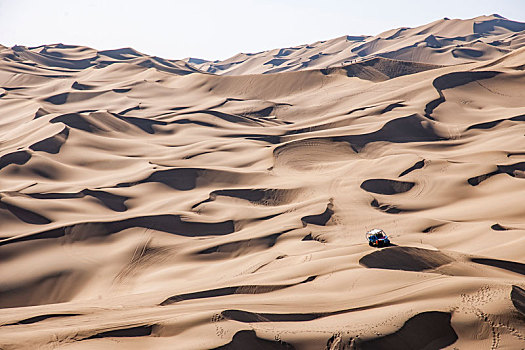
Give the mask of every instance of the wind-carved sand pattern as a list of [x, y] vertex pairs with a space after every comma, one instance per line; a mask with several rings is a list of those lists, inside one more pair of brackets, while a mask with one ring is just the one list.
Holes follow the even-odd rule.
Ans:
[[[224, 63], [168, 60], [125, 49], [105, 51], [60, 44], [29, 48], [19, 46], [0, 49], [0, 349], [40, 348], [91, 349], [357, 349], [522, 348], [525, 343], [525, 205], [525, 73], [524, 24], [492, 16], [463, 21], [441, 20], [418, 28], [393, 30], [374, 37], [345, 37], [306, 46], [238, 56]], [[382, 249], [370, 248], [364, 238], [366, 230], [384, 228], [394, 244]]]

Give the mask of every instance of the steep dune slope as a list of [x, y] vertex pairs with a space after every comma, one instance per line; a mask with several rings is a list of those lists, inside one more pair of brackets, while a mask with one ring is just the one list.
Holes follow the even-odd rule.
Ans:
[[[446, 67], [380, 58], [343, 67], [263, 75], [219, 76], [197, 72], [180, 62], [156, 59], [126, 49], [102, 53], [88, 48], [56, 45], [38, 48], [1, 49], [0, 76], [0, 347], [4, 349], [30, 348], [113, 349], [235, 349], [243, 346], [275, 349], [479, 348], [519, 348], [525, 339], [523, 311], [525, 225], [522, 198], [525, 191], [525, 89], [525, 48], [493, 60]], [[367, 246], [363, 233], [375, 227], [384, 228], [396, 246], [380, 250]]]
[[372, 58], [376, 56], [414, 62], [442, 65], [451, 65], [493, 59], [497, 58], [525, 45], [525, 23], [510, 21], [498, 15], [491, 15], [465, 20], [447, 18], [414, 28], [398, 28], [373, 36], [346, 36], [306, 45], [247, 54], [239, 54], [223, 61], [208, 61], [192, 58], [184, 59], [190, 64], [204, 71], [222, 75], [263, 74], [316, 68], [335, 67]]

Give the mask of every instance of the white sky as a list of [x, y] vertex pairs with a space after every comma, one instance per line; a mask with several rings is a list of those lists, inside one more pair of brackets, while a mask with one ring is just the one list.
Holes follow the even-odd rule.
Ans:
[[480, 15], [497, 13], [510, 19], [525, 22], [525, 0], [365, 0], [317, 0], [199, 0], [195, 1], [127, 0], [0, 0], [0, 44], [7, 46], [20, 45], [33, 46], [56, 43], [86, 45], [100, 50], [127, 47], [132, 47], [147, 54], [176, 59], [190, 56], [208, 59], [225, 59], [239, 52], [256, 52], [268, 49], [292, 46], [333, 38], [344, 35], [374, 35], [386, 30], [403, 26], [413, 27], [445, 17], [454, 18], [472, 18]]

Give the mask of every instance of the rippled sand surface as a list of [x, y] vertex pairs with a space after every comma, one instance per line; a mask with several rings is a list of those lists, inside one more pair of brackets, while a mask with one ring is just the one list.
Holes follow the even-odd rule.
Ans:
[[[34, 48], [0, 48], [0, 348], [5, 349], [116, 349], [358, 349], [521, 348], [525, 342], [525, 138], [525, 48], [510, 50], [482, 61], [450, 65], [378, 57], [336, 68], [238, 76], [206, 74], [183, 61], [161, 59], [126, 49], [107, 51], [58, 44]], [[394, 245], [379, 249], [368, 246], [364, 233], [373, 228], [384, 228]]]

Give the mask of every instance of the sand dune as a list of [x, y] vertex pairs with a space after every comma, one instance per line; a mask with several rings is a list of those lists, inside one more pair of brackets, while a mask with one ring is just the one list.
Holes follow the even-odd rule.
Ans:
[[[493, 16], [464, 21], [444, 19], [419, 28], [394, 30], [375, 37], [345, 38], [281, 51], [287, 73], [238, 75], [277, 72], [264, 63], [279, 51], [234, 58], [242, 63], [214, 71], [224, 75], [204, 73], [184, 62], [153, 57], [128, 49], [104, 51], [60, 44], [37, 47], [0, 47], [0, 348], [5, 349], [33, 348], [98, 349], [356, 349], [521, 348], [525, 340], [524, 230], [525, 152], [523, 145], [525, 113], [525, 48], [521, 48], [524, 25]], [[376, 227], [386, 230], [394, 246], [380, 249], [369, 247], [364, 232]], [[330, 58], [303, 65], [305, 57], [324, 51]], [[203, 71], [224, 63], [200, 63]], [[461, 55], [454, 48], [460, 41], [464, 47]], [[340, 65], [359, 56], [363, 61]]]
[[342, 66], [376, 57], [388, 58], [406, 61], [440, 65], [450, 65], [495, 59], [525, 45], [525, 24], [509, 20], [501, 16], [496, 14], [488, 16], [482, 16], [466, 20], [445, 18], [428, 24], [413, 28], [406, 27], [390, 30], [374, 36], [343, 36], [338, 38], [292, 47], [253, 53], [242, 53], [222, 61], [209, 61], [196, 58], [185, 58], [186, 62], [204, 71], [223, 75], [264, 74], [307, 69]]

